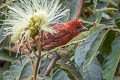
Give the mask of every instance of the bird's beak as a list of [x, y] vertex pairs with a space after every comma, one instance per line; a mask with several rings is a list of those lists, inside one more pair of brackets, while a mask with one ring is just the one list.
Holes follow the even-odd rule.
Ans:
[[87, 28], [83, 26], [81, 29], [81, 31], [88, 31], [88, 28]]

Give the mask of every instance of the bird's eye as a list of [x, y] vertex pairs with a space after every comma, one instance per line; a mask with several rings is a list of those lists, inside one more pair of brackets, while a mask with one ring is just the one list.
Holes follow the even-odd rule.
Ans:
[[77, 25], [75, 29], [77, 30], [80, 30], [80, 27], [78, 26]]

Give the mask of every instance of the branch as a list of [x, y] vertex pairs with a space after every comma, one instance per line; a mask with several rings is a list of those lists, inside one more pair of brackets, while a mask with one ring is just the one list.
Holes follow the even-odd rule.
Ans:
[[30, 51], [29, 51], [27, 46], [25, 46], [24, 49], [28, 50], [26, 51], [30, 60], [31, 64], [32, 64], [32, 68], [33, 80], [35, 80], [35, 68], [33, 58], [31, 55]]
[[46, 75], [47, 77], [53, 68], [55, 64], [59, 57], [59, 55], [58, 54], [54, 54], [53, 58], [52, 59], [45, 72], [44, 73], [45, 77]]
[[99, 26], [108, 27], [104, 24], [98, 24], [94, 22], [91, 22], [80, 19], [81, 22], [82, 20], [82, 22], [90, 25]]
[[80, 17], [83, 6], [85, 0], [80, 0], [80, 1], [77, 12], [75, 18], [75, 19], [79, 19], [79, 17]]
[[37, 40], [35, 39], [36, 44], [37, 42], [38, 52], [39, 52], [38, 55], [36, 67], [35, 74], [35, 80], [36, 80], [37, 75], [39, 70], [39, 66], [41, 58], [42, 45], [43, 31], [42, 33], [41, 31], [39, 36], [41, 35], [41, 40], [40, 40], [40, 36], [38, 40], [37, 38]]
[[89, 7], [87, 7], [88, 12], [93, 15], [94, 13], [94, 11]]
[[96, 12], [103, 11], [107, 11], [112, 10], [113, 11], [117, 11], [119, 9], [113, 8], [103, 8], [99, 9], [96, 9]]

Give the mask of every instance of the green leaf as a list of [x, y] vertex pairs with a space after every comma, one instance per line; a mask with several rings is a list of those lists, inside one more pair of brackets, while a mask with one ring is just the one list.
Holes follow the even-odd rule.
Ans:
[[65, 64], [62, 60], [62, 63], [58, 65], [62, 66], [60, 68], [66, 72], [70, 78], [70, 79], [75, 80], [82, 80], [82, 78], [81, 74], [77, 68], [76, 67], [74, 63], [69, 64]]
[[15, 61], [16, 60], [15, 56], [17, 55], [13, 52], [10, 52], [8, 49], [0, 48], [0, 60], [10, 62]]
[[96, 13], [97, 1], [99, 0], [93, 0], [94, 6], [93, 7], [95, 12], [94, 16], [95, 15], [97, 21], [96, 22], [96, 23], [100, 23], [102, 16], [102, 12], [101, 11], [97, 12]]
[[117, 32], [116, 32], [112, 30], [110, 30], [107, 34], [105, 39], [99, 51], [101, 51], [99, 52], [105, 55], [108, 55], [111, 51], [112, 47], [112, 43], [113, 41], [116, 37]]
[[[44, 75], [38, 74], [36, 80], [52, 80], [52, 78]], [[33, 80], [33, 77], [31, 76], [26, 79], [23, 80]], [[22, 80], [22, 79], [21, 78], [21, 80]]]
[[97, 59], [98, 58], [94, 58], [89, 67], [88, 66], [88, 71], [84, 72], [83, 71], [82, 67], [84, 66], [79, 67], [79, 69], [83, 77], [83, 80], [102, 80], [102, 74], [101, 76], [102, 70], [102, 68], [100, 64]]
[[94, 5], [93, 3], [94, 12], [95, 11], [97, 4], [97, 0], [93, 0]]
[[3, 34], [4, 28], [2, 26], [0, 29], [0, 43], [1, 41], [4, 37]]
[[0, 68], [0, 80], [3, 80], [3, 72], [7, 70]]
[[64, 70], [58, 69], [57, 70], [53, 75], [52, 80], [72, 80], [67, 76], [66, 72], [62, 71]]
[[[37, 80], [52, 80], [52, 78], [50, 77], [38, 74]], [[28, 78], [28, 80], [29, 80], [29, 79]], [[32, 79], [31, 78], [31, 80], [32, 80]]]
[[100, 35], [102, 34], [98, 34], [103, 30], [101, 29], [98, 30], [90, 35], [90, 36], [87, 37], [85, 41], [80, 43], [80, 44], [77, 48], [75, 54], [75, 63], [80, 67], [83, 62], [84, 62], [86, 54], [87, 54], [92, 47], [92, 45], [99, 35]]
[[85, 0], [85, 3], [90, 3], [91, 0]]
[[90, 64], [94, 58], [97, 54], [99, 48], [100, 48], [101, 44], [104, 40], [104, 37], [105, 39], [107, 32], [108, 34], [108, 30], [103, 29], [99, 31], [101, 32], [99, 33], [98, 34], [98, 35], [94, 41], [91, 45], [91, 47], [87, 53], [85, 57], [85, 61], [83, 65], [83, 71], [87, 71], [88, 68]]
[[4, 34], [3, 35], [4, 31], [4, 27], [3, 25], [0, 29], [0, 47], [4, 47], [9, 46], [10, 42], [10, 37], [8, 35], [7, 37], [3, 36]]
[[110, 1], [111, 0], [98, 0], [97, 8], [103, 8], [108, 6]]
[[[113, 19], [109, 19], [108, 17], [108, 19], [101, 22], [102, 24], [111, 25], [115, 24], [115, 20]], [[105, 17], [104, 16], [104, 18], [105, 18]]]
[[[22, 59], [22, 65], [20, 61], [21, 60], [18, 60], [12, 63], [12, 64], [9, 71], [6, 71], [3, 76], [3, 79], [6, 80], [16, 80], [25, 79], [29, 77], [32, 73], [32, 66], [28, 56], [26, 55], [21, 57]], [[36, 57], [33, 57], [34, 62], [36, 59]]]
[[120, 1], [118, 1], [118, 10], [120, 13]]
[[118, 37], [113, 41], [112, 46], [112, 51], [111, 51], [109, 56], [106, 57], [106, 61], [104, 65], [103, 66], [104, 70], [103, 68], [103, 79], [106, 80], [113, 80], [113, 79], [116, 69], [118, 63], [120, 58], [120, 36]]
[[118, 28], [120, 28], [120, 18], [116, 19], [115, 18], [115, 22]]
[[96, 38], [98, 36], [98, 32], [100, 31], [98, 31], [92, 34], [86, 38], [85, 42], [81, 42], [79, 46], [77, 48], [75, 52], [75, 62], [79, 68], [84, 61], [86, 53], [88, 52], [93, 42]]
[[80, 0], [62, 0], [63, 5], [67, 7], [66, 8], [70, 9], [70, 13], [68, 21], [69, 20], [74, 20], [75, 18], [78, 7]]
[[102, 12], [100, 11], [95, 13], [96, 19], [96, 23], [100, 23], [102, 18]]
[[[102, 17], [106, 19], [109, 19], [107, 20], [101, 21], [103, 22], [101, 23], [106, 24], [106, 21], [107, 21], [107, 25], [109, 23], [110, 25], [110, 21], [108, 21], [110, 19], [112, 18], [107, 14], [108, 13], [102, 12]], [[113, 23], [113, 22], [112, 21], [112, 23]]]

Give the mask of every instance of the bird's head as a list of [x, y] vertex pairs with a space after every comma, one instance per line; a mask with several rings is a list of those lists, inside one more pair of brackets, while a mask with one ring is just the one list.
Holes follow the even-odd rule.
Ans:
[[88, 29], [82, 25], [81, 21], [77, 20], [71, 20], [73, 21], [69, 21], [68, 20], [67, 25], [69, 25], [69, 29], [72, 34], [74, 34], [74, 36], [76, 36], [81, 32], [89, 30]]

